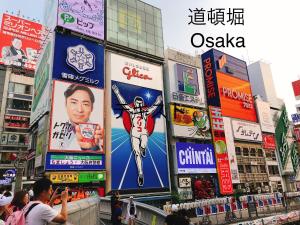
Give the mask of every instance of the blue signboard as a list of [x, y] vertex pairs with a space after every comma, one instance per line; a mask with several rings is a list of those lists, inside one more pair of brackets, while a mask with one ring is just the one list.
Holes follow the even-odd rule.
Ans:
[[51, 153], [47, 153], [46, 160], [46, 170], [104, 170], [105, 168], [105, 156], [103, 155], [93, 155], [71, 154], [63, 154]]
[[296, 124], [300, 123], [300, 116], [297, 112], [296, 114], [293, 114], [291, 115], [293, 123]]
[[203, 74], [205, 83], [206, 94], [207, 98], [207, 105], [215, 106], [220, 107], [220, 102], [218, 85], [217, 80], [216, 71], [216, 67], [214, 59], [213, 51], [211, 50], [201, 55], [202, 61]]
[[55, 43], [54, 58], [53, 75], [53, 79], [66, 80], [72, 82], [94, 86], [100, 88], [104, 88], [104, 47], [94, 42], [79, 38], [79, 37], [68, 35], [63, 35], [59, 33], [56, 33]]
[[216, 173], [216, 163], [214, 149], [212, 144], [201, 144], [187, 143], [177, 142], [176, 145], [177, 162], [178, 174], [195, 173]]
[[165, 119], [163, 112], [162, 91], [124, 83], [112, 81], [112, 112], [111, 121], [112, 131], [111, 135], [112, 143], [111, 157], [112, 163], [111, 167], [112, 187], [113, 190], [122, 190], [137, 189], [141, 190], [158, 189], [169, 189], [168, 166], [165, 126]]

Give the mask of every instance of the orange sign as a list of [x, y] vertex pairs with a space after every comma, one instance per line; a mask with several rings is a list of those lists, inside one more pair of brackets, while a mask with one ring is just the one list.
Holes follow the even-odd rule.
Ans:
[[222, 112], [223, 116], [226, 116], [250, 121], [257, 122], [256, 112], [254, 107], [254, 103], [252, 95], [250, 83], [246, 81], [230, 76], [218, 71], [217, 74], [217, 79], [218, 85], [221, 104]]

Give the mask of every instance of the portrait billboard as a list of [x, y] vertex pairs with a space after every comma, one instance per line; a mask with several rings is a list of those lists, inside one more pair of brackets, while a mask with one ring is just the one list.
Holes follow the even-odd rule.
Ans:
[[256, 142], [262, 142], [262, 133], [259, 124], [246, 122], [247, 121], [233, 120], [232, 118], [232, 122], [233, 134], [235, 139], [251, 141]]
[[68, 171], [77, 170], [104, 170], [105, 168], [105, 159], [104, 155], [94, 155], [72, 154], [59, 154], [47, 152], [46, 159], [45, 169], [48, 170], [70, 170]]
[[198, 144], [188, 143], [176, 142], [177, 169], [178, 174], [191, 174], [212, 173], [216, 173], [216, 163], [214, 149], [212, 144]]
[[182, 137], [200, 139], [209, 139], [211, 138], [209, 118], [206, 111], [198, 109], [185, 106], [181, 106], [174, 104], [170, 104], [171, 119], [172, 125], [173, 135], [177, 137]]
[[274, 124], [271, 113], [271, 111], [269, 103], [263, 101], [258, 99], [255, 100], [258, 118], [261, 128], [262, 131], [265, 132], [271, 133], [275, 133], [275, 129]]
[[200, 68], [198, 68], [177, 63], [175, 61], [169, 60], [168, 63], [168, 69], [166, 74], [163, 75], [166, 76], [165, 81], [169, 83], [169, 90], [168, 94], [169, 96], [170, 102], [189, 105], [199, 107], [206, 107], [205, 99], [205, 95], [203, 82], [202, 73]]
[[87, 0], [83, 1], [79, 0], [59, 0], [57, 20], [57, 25], [76, 32], [99, 39], [104, 40], [104, 0]]
[[104, 88], [104, 47], [95, 42], [83, 39], [75, 36], [56, 33], [55, 37], [54, 60], [53, 75], [53, 79], [64, 80], [77, 83], [93, 86], [100, 88]]
[[221, 108], [212, 106], [209, 106], [210, 119], [211, 123], [211, 127], [213, 136], [213, 140], [217, 165], [217, 170], [219, 183], [220, 193], [224, 195], [227, 194], [232, 194], [233, 192], [233, 188], [231, 175], [231, 171], [229, 161], [228, 153], [227, 149], [225, 132], [223, 118], [221, 110]]
[[256, 122], [257, 121], [256, 114], [251, 89], [250, 82], [242, 80], [220, 72], [217, 72], [217, 79], [220, 97], [222, 112], [223, 116], [230, 117], [245, 120]]
[[1, 42], [0, 43], [1, 56], [0, 59], [0, 64], [8, 65], [23, 68], [29, 70], [35, 70], [38, 54], [41, 48], [42, 32], [42, 25], [38, 23], [4, 13], [2, 17], [2, 23], [0, 35]]
[[111, 138], [112, 142], [111, 151], [111, 185], [113, 190], [122, 190], [137, 189], [146, 191], [150, 189], [160, 191], [169, 189], [168, 160], [167, 153], [165, 119], [163, 105], [162, 66], [160, 66], [114, 54], [110, 54], [108, 58], [108, 63], [112, 81], [111, 100]]
[[49, 151], [66, 153], [71, 152], [88, 153], [86, 152], [95, 153], [104, 153], [103, 144], [103, 91], [104, 90], [88, 86], [61, 81], [53, 81], [52, 101], [52, 105], [50, 125], [50, 134], [49, 141], [50, 139]]
[[224, 128], [226, 141], [227, 148], [229, 160], [230, 167], [231, 173], [232, 183], [237, 184], [235, 183], [240, 183], [238, 168], [237, 159], [235, 150], [234, 139], [232, 130], [231, 119], [227, 117], [223, 117]]

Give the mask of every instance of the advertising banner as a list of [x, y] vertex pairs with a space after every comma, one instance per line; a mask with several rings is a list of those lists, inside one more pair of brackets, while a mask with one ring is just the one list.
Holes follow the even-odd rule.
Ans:
[[103, 90], [101, 89], [90, 87], [84, 85], [76, 84], [60, 81], [53, 81], [52, 104], [50, 132], [50, 140], [49, 151], [65, 153], [71, 152], [88, 153], [104, 153], [103, 144]]
[[231, 172], [232, 183], [240, 183], [238, 168], [237, 159], [235, 149], [233, 134], [232, 132], [231, 119], [227, 117], [223, 117], [224, 128], [226, 140], [227, 149], [229, 160], [229, 161]]
[[169, 78], [165, 82], [169, 82], [170, 92], [169, 90], [170, 96], [170, 102], [189, 105], [199, 107], [206, 107], [205, 101], [205, 97], [203, 81], [201, 70], [200, 68], [196, 68], [177, 63], [173, 61], [169, 60], [168, 63], [168, 74], [164, 74]]
[[79, 183], [85, 183], [96, 182], [105, 181], [105, 174], [106, 176], [105, 172], [79, 172]]
[[55, 38], [54, 62], [53, 73], [53, 79], [59, 79], [82, 84], [93, 86], [100, 88], [104, 88], [104, 47], [94, 42], [83, 39], [79, 37], [74, 36], [70, 35], [63, 35], [59, 33], [56, 33]]
[[199, 173], [197, 174], [206, 173], [216, 173], [216, 166], [215, 155], [213, 147], [211, 144], [198, 144], [188, 143], [176, 142], [176, 146], [177, 164], [178, 174], [194, 174]]
[[215, 153], [217, 166], [217, 170], [219, 182], [220, 193], [224, 195], [233, 193], [233, 190], [231, 174], [229, 160], [227, 149], [225, 134], [223, 119], [221, 111], [221, 108], [212, 106], [209, 106], [209, 110], [211, 122], [211, 126], [213, 137], [213, 141], [215, 149]]
[[42, 31], [42, 25], [31, 21], [4, 13], [2, 19], [2, 23], [0, 35], [0, 49], [1, 51], [0, 64], [11, 65], [29, 70], [35, 70], [38, 53], [41, 47]]
[[180, 198], [182, 200], [189, 200], [193, 199], [193, 193], [192, 188], [178, 188], [179, 199]]
[[78, 183], [78, 173], [50, 173], [50, 180], [54, 183]]
[[35, 155], [35, 168], [41, 166], [42, 166], [43, 159], [46, 152], [48, 142], [47, 141], [48, 134], [47, 131], [47, 125], [49, 116], [47, 115], [45, 115], [39, 120], [38, 125], [37, 141]]
[[57, 21], [57, 25], [82, 34], [93, 37], [103, 40], [104, 38], [104, 0], [90, 0], [86, 1], [72, 0], [59, 0], [58, 12]]
[[112, 96], [111, 137], [112, 141], [111, 160], [111, 175], [112, 189], [117, 190], [140, 189], [138, 190], [157, 189], [169, 189], [169, 183], [165, 120], [163, 105], [162, 67], [125, 57], [111, 54], [109, 58], [109, 66], [111, 74]]
[[262, 133], [259, 124], [246, 122], [245, 121], [235, 120], [232, 119], [232, 121], [233, 135], [235, 139], [246, 140], [256, 142], [262, 142]]
[[184, 106], [180, 106], [171, 104], [170, 107], [171, 115], [171, 119], [173, 131], [173, 135], [178, 137], [182, 137], [200, 139], [210, 139], [211, 137], [210, 128], [210, 124], [208, 116], [206, 111], [189, 107]]
[[269, 103], [263, 101], [258, 99], [255, 100], [255, 101], [258, 117], [262, 132], [275, 133], [275, 129], [272, 117]]
[[300, 122], [300, 116], [297, 112], [296, 114], [291, 114], [291, 117], [294, 124], [299, 124]]
[[104, 155], [93, 155], [71, 154], [65, 154], [47, 153], [46, 160], [46, 164], [45, 166], [46, 170], [104, 170], [105, 168], [105, 159]]
[[251, 89], [250, 82], [242, 80], [220, 72], [217, 72], [217, 79], [220, 96], [221, 106], [223, 115], [229, 117], [245, 120], [256, 122], [257, 121], [256, 114]]
[[44, 50], [41, 56], [40, 55], [41, 59], [39, 62], [37, 66], [38, 66], [35, 74], [34, 85], [33, 100], [31, 110], [30, 124], [32, 124], [36, 121], [38, 117], [42, 115], [49, 110], [50, 100], [50, 90], [49, 92], [50, 86], [50, 76], [52, 69], [53, 46], [53, 42], [49, 41], [44, 49]]
[[2, 133], [1, 136], [1, 144], [2, 144], [6, 145], [8, 140], [8, 134], [6, 133]]
[[279, 120], [278, 120], [275, 132], [276, 145], [278, 150], [279, 155], [282, 167], [282, 169], [284, 169], [289, 151], [289, 144], [287, 139], [287, 135], [289, 126], [289, 122], [286, 109], [284, 106], [282, 110], [281, 109], [281, 114]]
[[8, 144], [12, 144], [15, 145], [19, 143], [19, 136], [20, 135], [11, 133], [9, 134], [8, 135], [8, 139], [7, 140]]
[[263, 144], [263, 148], [266, 149], [271, 149], [275, 150], [276, 148], [275, 138], [273, 134], [262, 134]]
[[295, 143], [292, 143], [291, 150], [291, 157], [293, 169], [295, 173], [297, 172], [299, 165], [299, 159], [298, 152], [297, 152]]
[[296, 142], [299, 143], [300, 143], [300, 128], [294, 128], [294, 133], [296, 138]]
[[296, 100], [300, 100], [300, 80], [298, 80], [293, 82], [292, 81], [293, 92], [294, 90], [294, 95], [296, 99]]

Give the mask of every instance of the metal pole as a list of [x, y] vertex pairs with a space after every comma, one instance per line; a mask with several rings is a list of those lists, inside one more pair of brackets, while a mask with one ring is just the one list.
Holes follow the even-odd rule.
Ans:
[[19, 166], [15, 169], [17, 169], [16, 175], [15, 188], [14, 192], [21, 191], [22, 189], [22, 183], [23, 169], [25, 169]]

